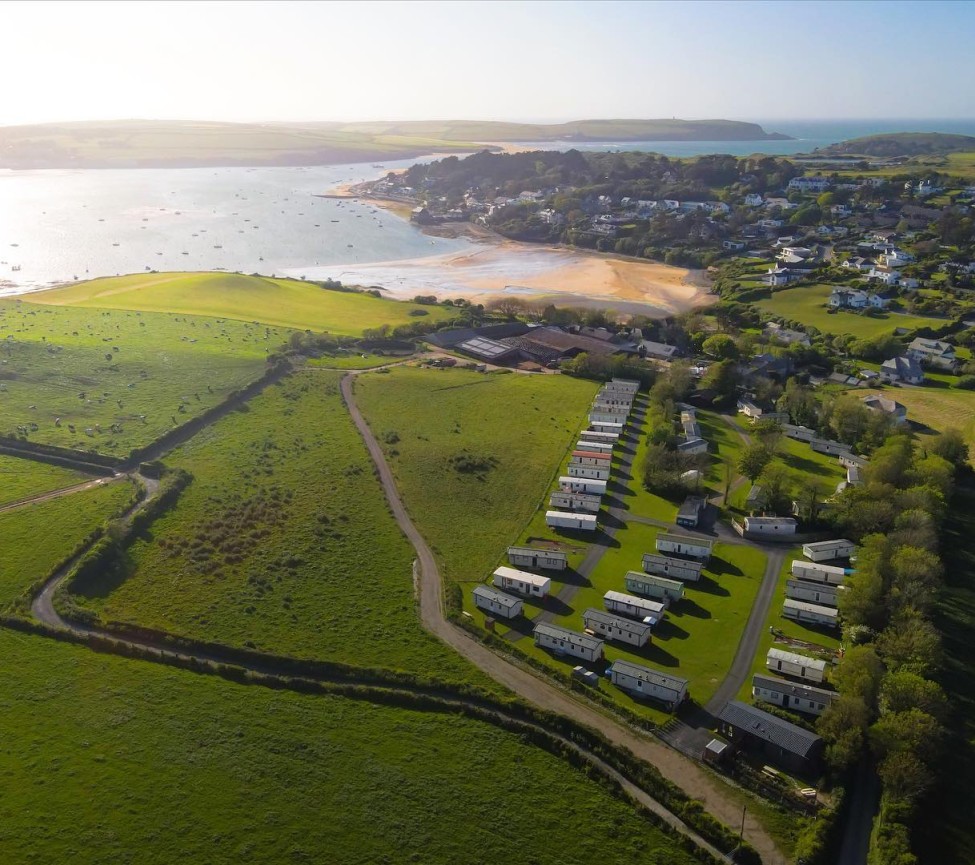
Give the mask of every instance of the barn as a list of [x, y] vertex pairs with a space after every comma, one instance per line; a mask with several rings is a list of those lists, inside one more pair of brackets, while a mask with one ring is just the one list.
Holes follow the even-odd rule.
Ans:
[[718, 714], [719, 730], [724, 736], [744, 749], [757, 754], [770, 762], [781, 766], [788, 771], [804, 774], [814, 773], [818, 769], [824, 741], [818, 736], [796, 725], [740, 701], [732, 700]]

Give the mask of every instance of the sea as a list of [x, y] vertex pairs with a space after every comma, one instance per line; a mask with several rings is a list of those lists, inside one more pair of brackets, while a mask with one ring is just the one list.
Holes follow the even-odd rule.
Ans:
[[[85, 278], [157, 270], [219, 270], [313, 278], [357, 274], [361, 266], [429, 258], [432, 265], [415, 284], [399, 286], [401, 292], [438, 290], [435, 262], [472, 249], [469, 239], [429, 237], [403, 219], [368, 203], [319, 197], [341, 184], [377, 178], [388, 171], [426, 160], [410, 160], [315, 167], [43, 170], [0, 171], [0, 294], [17, 294]], [[561, 145], [586, 150], [638, 149], [679, 157], [709, 153], [789, 155], [866, 134], [900, 131], [939, 131], [975, 135], [975, 120], [801, 121], [762, 121], [764, 129], [794, 136], [793, 141], [713, 142], [609, 142]]]

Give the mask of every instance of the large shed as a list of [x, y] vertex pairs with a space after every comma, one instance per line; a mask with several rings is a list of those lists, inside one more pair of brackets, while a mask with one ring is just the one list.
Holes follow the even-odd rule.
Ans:
[[823, 742], [820, 737], [796, 725], [742, 702], [735, 700], [728, 703], [718, 715], [719, 728], [723, 735], [746, 750], [759, 754], [765, 759], [788, 770], [802, 774], [816, 772], [823, 749]]

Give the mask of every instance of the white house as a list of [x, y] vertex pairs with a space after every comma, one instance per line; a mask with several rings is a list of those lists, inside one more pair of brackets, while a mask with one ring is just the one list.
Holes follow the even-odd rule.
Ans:
[[868, 307], [869, 301], [867, 292], [857, 289], [850, 289], [836, 288], [832, 290], [826, 304], [831, 308], [836, 309], [846, 308], [853, 309], [862, 309]]
[[958, 363], [953, 345], [944, 341], [921, 338], [914, 339], [909, 345], [907, 355], [920, 362], [926, 363], [941, 369], [953, 370]]
[[820, 562], [808, 562], [801, 560], [793, 560], [791, 566], [791, 575], [800, 580], [818, 583], [823, 583], [835, 586], [842, 585], [845, 581], [846, 569], [837, 566], [827, 565]]
[[494, 571], [493, 578], [494, 586], [504, 591], [513, 591], [525, 596], [544, 598], [548, 595], [551, 587], [551, 582], [550, 578], [526, 572], [505, 566], [500, 566]]
[[604, 641], [600, 639], [562, 627], [546, 623], [538, 623], [534, 629], [535, 645], [549, 650], [558, 655], [569, 655], [590, 661], [596, 661], [603, 657]]
[[858, 272], [866, 272], [870, 270], [872, 266], [870, 261], [862, 257], [851, 257], [844, 260], [841, 265], [842, 268], [847, 269], [854, 270]]
[[754, 517], [750, 516], [744, 518], [743, 523], [744, 532], [748, 535], [764, 537], [779, 537], [795, 535], [797, 527], [797, 522], [794, 518], [784, 517]]
[[901, 278], [899, 272], [885, 265], [877, 264], [867, 274], [868, 279], [879, 282], [884, 285], [890, 287], [895, 286], [899, 283]]
[[787, 285], [800, 278], [801, 274], [786, 267], [775, 266], [768, 269], [766, 273], [762, 276], [762, 281], [771, 287], [778, 287]]
[[510, 565], [529, 567], [545, 570], [556, 570], [561, 571], [566, 569], [568, 565], [567, 554], [560, 551], [528, 547], [510, 546], [507, 552]]
[[587, 608], [583, 614], [583, 620], [587, 630], [592, 631], [606, 639], [639, 647], [643, 647], [650, 641], [652, 628], [651, 624], [631, 619], [593, 608]]
[[805, 656], [773, 647], [768, 650], [766, 658], [766, 666], [768, 670], [820, 683], [825, 680], [826, 661]]
[[610, 469], [606, 468], [589, 465], [581, 465], [571, 461], [567, 469], [568, 475], [572, 478], [581, 478], [608, 481], [610, 477]]
[[889, 268], [897, 268], [902, 267], [915, 261], [914, 255], [896, 247], [888, 247], [878, 258], [878, 263]]
[[713, 546], [713, 541], [706, 539], [667, 533], [662, 533], [656, 537], [656, 549], [658, 553], [687, 556], [707, 562], [710, 558]]
[[547, 510], [546, 515], [546, 525], [551, 528], [556, 528], [589, 531], [595, 531], [597, 527], [597, 519], [595, 515], [580, 513], [572, 513], [554, 510]]
[[910, 384], [922, 384], [924, 380], [924, 371], [918, 362], [913, 357], [901, 356], [886, 360], [882, 363], [879, 376], [882, 381], [889, 382], [902, 382]]
[[477, 585], [472, 592], [475, 605], [486, 613], [508, 619], [514, 618], [522, 614], [523, 608], [523, 600], [484, 585]]
[[700, 580], [703, 563], [699, 561], [673, 558], [668, 556], [649, 553], [644, 553], [643, 558], [643, 568], [646, 573], [677, 579], [687, 582], [696, 582]]
[[828, 177], [818, 176], [806, 176], [791, 179], [787, 187], [789, 191], [796, 191], [806, 193], [819, 193], [827, 190], [830, 186], [832, 182]]
[[686, 680], [665, 674], [625, 660], [615, 660], [610, 668], [610, 679], [613, 684], [634, 696], [644, 696], [663, 702], [669, 709], [679, 705], [687, 696], [688, 684]]
[[804, 556], [815, 562], [820, 562], [851, 557], [857, 551], [854, 543], [847, 539], [835, 539], [826, 541], [806, 543], [802, 546]]
[[786, 597], [815, 604], [834, 607], [838, 606], [839, 595], [843, 590], [843, 586], [814, 582], [803, 579], [786, 581]]
[[744, 205], [750, 207], [760, 207], [765, 203], [762, 195], [758, 193], [749, 193], [744, 198]]
[[773, 677], [755, 673], [753, 677], [752, 695], [755, 699], [786, 708], [818, 716], [822, 714], [837, 695], [835, 692], [802, 684], [793, 683]]
[[666, 606], [662, 603], [611, 590], [604, 593], [604, 605], [607, 611], [632, 617], [644, 621], [649, 619], [651, 624], [663, 618]]
[[599, 479], [569, 476], [561, 476], [559, 479], [559, 486], [560, 490], [572, 492], [594, 494], [602, 496], [606, 493], [607, 487], [607, 481], [604, 479]]
[[646, 597], [659, 599], [671, 603], [681, 600], [684, 595], [684, 583], [663, 577], [628, 570], [624, 578], [625, 588], [630, 592]]
[[552, 509], [564, 509], [585, 511], [591, 513], [596, 513], [600, 510], [601, 496], [583, 493], [566, 492], [562, 490], [551, 492], [549, 504]]
[[802, 623], [832, 627], [838, 627], [838, 614], [836, 609], [786, 598], [783, 605], [783, 616]]

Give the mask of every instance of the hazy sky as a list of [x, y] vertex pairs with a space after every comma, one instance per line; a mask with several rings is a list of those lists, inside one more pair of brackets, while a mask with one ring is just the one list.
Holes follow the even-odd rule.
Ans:
[[975, 118], [975, 2], [632, 2], [360, 2], [106, 2], [0, 2], [0, 30], [5, 34], [0, 55], [0, 124], [83, 119], [152, 118], [235, 120], [324, 120], [469, 118], [555, 120], [590, 117], [775, 118]]

